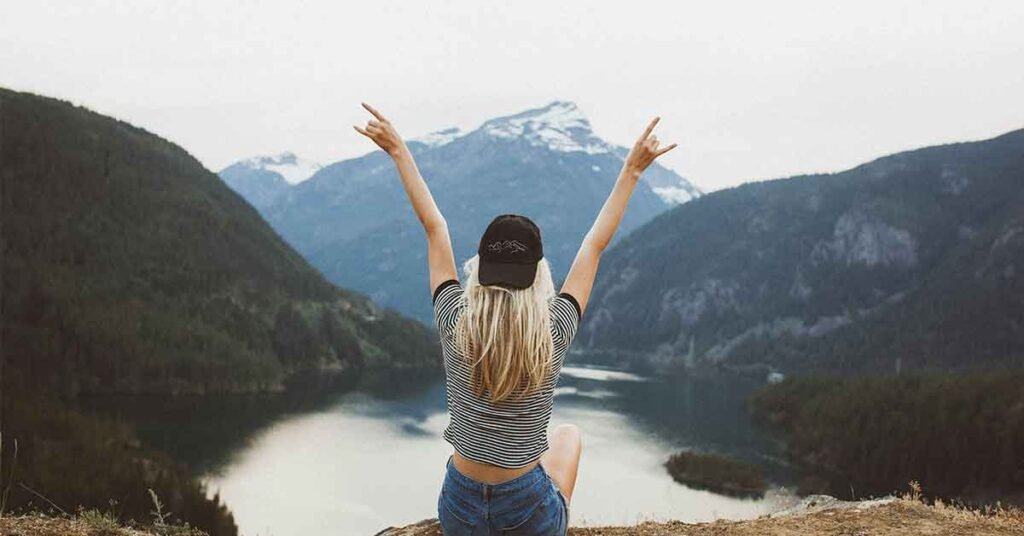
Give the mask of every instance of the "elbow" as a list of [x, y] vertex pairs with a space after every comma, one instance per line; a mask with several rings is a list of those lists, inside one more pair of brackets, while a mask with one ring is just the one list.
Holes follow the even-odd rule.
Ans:
[[608, 246], [610, 240], [605, 240], [599, 239], [588, 233], [584, 240], [582, 246], [587, 249], [596, 256], [601, 256]]
[[421, 223], [425, 231], [428, 236], [448, 233], [448, 228], [446, 220], [442, 217], [436, 217], [438, 218], [426, 219], [421, 220]]

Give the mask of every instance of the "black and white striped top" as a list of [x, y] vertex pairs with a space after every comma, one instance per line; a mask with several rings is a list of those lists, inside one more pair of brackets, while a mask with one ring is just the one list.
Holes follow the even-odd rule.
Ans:
[[548, 449], [547, 430], [553, 404], [553, 392], [562, 368], [564, 357], [576, 333], [581, 315], [577, 299], [566, 293], [561, 293], [549, 301], [553, 346], [552, 367], [548, 377], [539, 389], [524, 397], [515, 397], [493, 404], [488, 400], [477, 397], [471, 385], [471, 367], [455, 345], [454, 332], [455, 324], [466, 305], [462, 286], [454, 279], [440, 283], [434, 294], [434, 318], [440, 336], [446, 377], [448, 407], [451, 419], [442, 436], [463, 456], [472, 460], [511, 469], [526, 466]]

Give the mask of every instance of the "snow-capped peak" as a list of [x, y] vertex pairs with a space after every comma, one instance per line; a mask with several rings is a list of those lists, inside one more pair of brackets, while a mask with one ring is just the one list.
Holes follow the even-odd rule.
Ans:
[[241, 164], [252, 169], [260, 169], [270, 171], [278, 174], [286, 181], [291, 184], [297, 184], [306, 180], [323, 167], [316, 162], [300, 158], [291, 152], [284, 152], [276, 155], [253, 157], [242, 161]]
[[534, 146], [545, 146], [552, 150], [564, 152], [582, 151], [590, 154], [605, 153], [611, 149], [607, 144], [593, 134], [590, 123], [574, 103], [566, 101], [554, 101], [543, 107], [524, 111], [510, 116], [495, 118], [484, 123], [480, 130], [493, 137], [510, 139], [524, 138]]
[[442, 146], [466, 134], [457, 127], [449, 128], [433, 132], [418, 138], [415, 138], [411, 141], [417, 141], [432, 147]]
[[652, 187], [652, 191], [657, 195], [665, 202], [669, 204], [683, 204], [702, 195], [688, 183], [677, 186], [670, 186]]

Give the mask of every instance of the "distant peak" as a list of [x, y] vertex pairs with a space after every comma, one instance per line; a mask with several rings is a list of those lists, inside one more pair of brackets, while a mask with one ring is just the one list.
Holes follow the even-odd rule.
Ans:
[[510, 115], [497, 117], [487, 121], [484, 125], [503, 123], [523, 123], [527, 122], [552, 124], [554, 126], [573, 127], [590, 129], [589, 122], [574, 102], [568, 101], [555, 100], [543, 106], [529, 109]]
[[433, 147], [444, 145], [464, 135], [465, 133], [457, 127], [452, 127], [436, 131], [414, 139], [411, 141], [417, 141]]
[[533, 113], [540, 114], [554, 112], [579, 114], [582, 118], [582, 114], [576, 104], [572, 101], [554, 100], [541, 107], [527, 110], [521, 113]]
[[291, 184], [296, 184], [302, 182], [310, 177], [322, 167], [319, 163], [301, 158], [291, 151], [286, 151], [273, 155], [252, 157], [239, 162], [244, 166], [254, 169], [265, 170], [279, 174], [284, 180]]
[[296, 162], [298, 159], [296, 155], [290, 151], [286, 151], [272, 155], [264, 155], [256, 156], [243, 160], [243, 163], [252, 167], [259, 167], [271, 164], [288, 164]]
[[570, 101], [555, 100], [541, 107], [526, 110], [512, 115], [495, 118], [484, 123], [481, 128], [485, 133], [494, 137], [509, 139], [524, 138], [534, 145], [547, 147], [552, 150], [564, 152], [582, 151], [592, 154], [609, 152], [610, 146], [593, 134], [589, 121], [576, 104]]
[[274, 156], [279, 162], [284, 163], [293, 163], [299, 159], [297, 157], [294, 152], [286, 151]]
[[[525, 138], [534, 146], [545, 146], [552, 150], [565, 152], [582, 151], [593, 154], [609, 152], [610, 147], [592, 133], [590, 123], [574, 102], [563, 100], [554, 100], [542, 106], [521, 111], [510, 115], [493, 118], [484, 122], [477, 130], [494, 137], [508, 139]], [[433, 147], [443, 146], [470, 133], [455, 127], [442, 129], [411, 140]]]

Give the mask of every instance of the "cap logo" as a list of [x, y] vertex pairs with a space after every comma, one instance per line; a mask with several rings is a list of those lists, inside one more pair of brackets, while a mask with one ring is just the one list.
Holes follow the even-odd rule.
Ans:
[[487, 245], [488, 251], [497, 252], [507, 251], [511, 253], [523, 252], [528, 250], [528, 248], [520, 242], [516, 240], [498, 240]]

